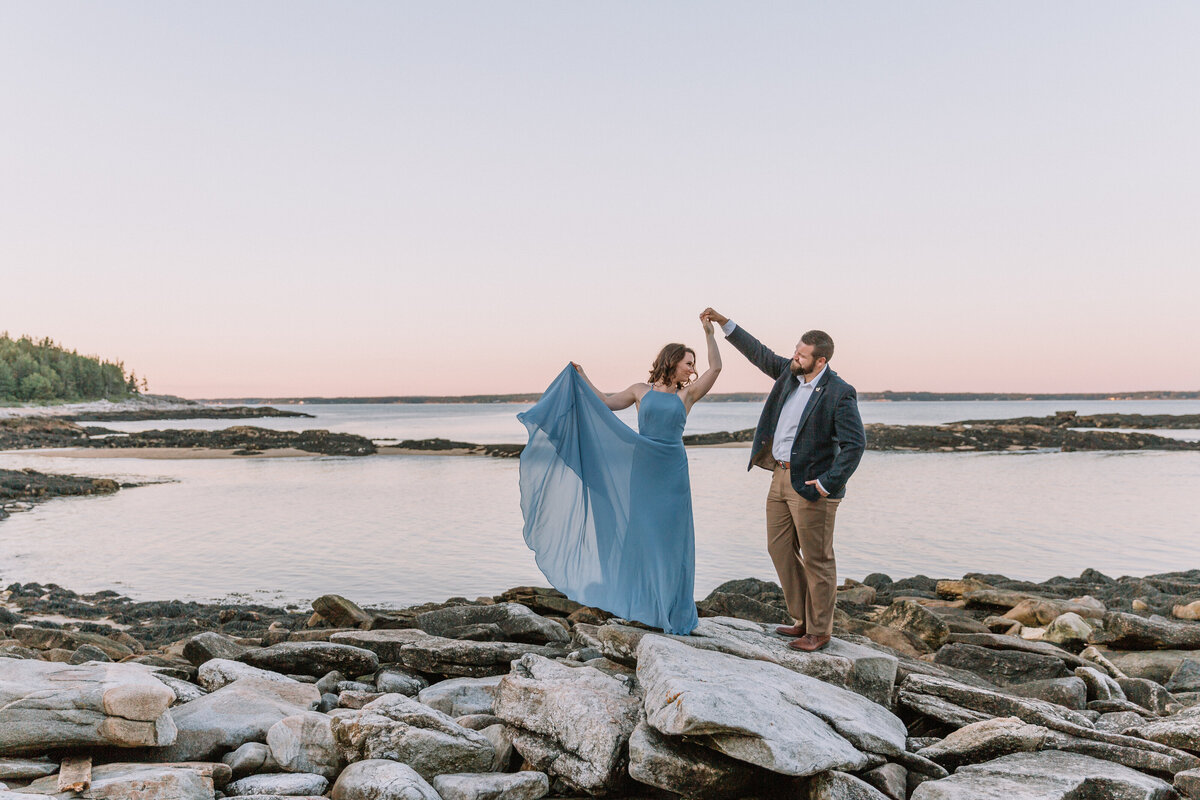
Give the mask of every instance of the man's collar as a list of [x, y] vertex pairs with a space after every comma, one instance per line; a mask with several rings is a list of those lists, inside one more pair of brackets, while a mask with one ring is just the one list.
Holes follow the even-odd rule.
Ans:
[[811, 384], [815, 386], [818, 381], [824, 376], [828, 369], [828, 363], [821, 371], [814, 376], [811, 381], [804, 382], [800, 376], [795, 375], [793, 376], [801, 386]]

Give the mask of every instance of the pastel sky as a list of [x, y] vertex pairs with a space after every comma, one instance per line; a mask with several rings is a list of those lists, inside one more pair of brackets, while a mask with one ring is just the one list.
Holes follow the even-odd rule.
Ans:
[[[829, 330], [839, 346], [832, 366], [860, 389], [1049, 392], [1200, 388], [1200, 101], [1200, 4], [1192, 2], [646, 2], [53, 2], [30, 0], [0, 7], [0, 331], [52, 337], [81, 351], [121, 359], [149, 378], [151, 390], [189, 396], [447, 394], [539, 392], [570, 358], [582, 362], [599, 385], [615, 389], [641, 379], [659, 346], [675, 339], [703, 348], [697, 313], [710, 304], [785, 353], [808, 327]], [[728, 348], [718, 391], [764, 391], [767, 381]]]

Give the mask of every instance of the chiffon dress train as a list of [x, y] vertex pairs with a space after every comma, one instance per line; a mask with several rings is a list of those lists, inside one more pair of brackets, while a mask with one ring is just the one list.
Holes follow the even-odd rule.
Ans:
[[535, 554], [536, 563], [553, 586], [574, 601], [678, 634], [689, 634], [698, 622], [694, 598], [694, 531], [687, 458], [681, 438], [687, 415], [679, 395], [651, 390], [643, 396], [638, 411], [638, 432], [634, 432], [598, 398], [571, 365], [561, 372], [534, 407], [518, 416], [530, 435], [520, 459], [520, 483], [525, 542]]

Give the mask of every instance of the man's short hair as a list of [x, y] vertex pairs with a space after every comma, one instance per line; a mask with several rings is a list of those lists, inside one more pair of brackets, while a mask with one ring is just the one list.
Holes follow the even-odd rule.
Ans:
[[834, 352], [834, 343], [831, 337], [823, 331], [819, 330], [811, 330], [804, 333], [801, 339], [802, 343], [813, 346], [813, 358], [825, 358], [827, 362], [832, 359]]

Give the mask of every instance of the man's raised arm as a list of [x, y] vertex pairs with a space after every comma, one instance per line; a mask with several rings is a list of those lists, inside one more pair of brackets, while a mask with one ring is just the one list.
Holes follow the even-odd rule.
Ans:
[[722, 327], [728, 341], [753, 364], [773, 379], [778, 378], [788, 367], [790, 359], [776, 354], [727, 317], [709, 307], [702, 312], [701, 318], [714, 322]]

